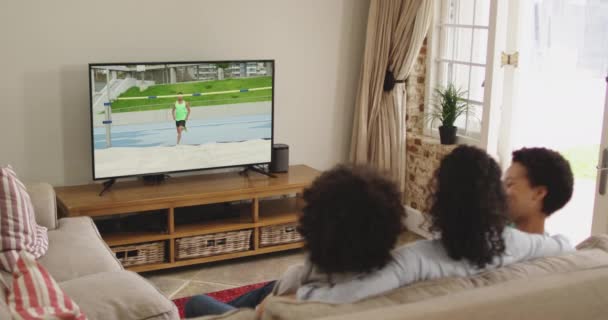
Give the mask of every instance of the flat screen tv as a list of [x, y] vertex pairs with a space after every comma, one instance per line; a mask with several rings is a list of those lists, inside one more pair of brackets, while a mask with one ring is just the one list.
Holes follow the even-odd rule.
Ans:
[[119, 178], [132, 176], [153, 175], [207, 169], [270, 164], [273, 139], [274, 89], [274, 60], [244, 60], [238, 61], [146, 62], [128, 63], [89, 63], [91, 131], [93, 172], [94, 180]]

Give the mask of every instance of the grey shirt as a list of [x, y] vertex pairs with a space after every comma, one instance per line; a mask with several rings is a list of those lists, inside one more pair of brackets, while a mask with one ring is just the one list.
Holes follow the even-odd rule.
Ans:
[[388, 291], [417, 281], [428, 280], [452, 276], [470, 276], [484, 271], [535, 258], [557, 255], [575, 250], [568, 239], [560, 235], [550, 236], [525, 233], [510, 227], [506, 227], [503, 233], [506, 248], [504, 254], [495, 258], [492, 263], [483, 268], [479, 268], [465, 260], [456, 261], [450, 258], [439, 240], [422, 240], [396, 248], [392, 253], [393, 257], [392, 261], [383, 268], [368, 274], [348, 274], [329, 277], [319, 272], [309, 263], [290, 267], [281, 278], [275, 288], [275, 294], [289, 294], [295, 292], [298, 299], [334, 303], [349, 303], [368, 297], [381, 294]]

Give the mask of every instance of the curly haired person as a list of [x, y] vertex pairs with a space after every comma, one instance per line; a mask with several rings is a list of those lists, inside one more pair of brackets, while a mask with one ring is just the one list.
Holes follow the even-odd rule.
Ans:
[[185, 312], [187, 317], [225, 313], [236, 308], [255, 308], [271, 292], [277, 295], [293, 295], [301, 285], [324, 285], [331, 286], [337, 283], [347, 282], [359, 276], [371, 273], [384, 267], [393, 259], [391, 253], [403, 228], [402, 221], [405, 215], [401, 194], [395, 183], [371, 168], [358, 166], [347, 166], [341, 165], [323, 173], [302, 193], [305, 204], [299, 222], [298, 230], [305, 240], [307, 256], [306, 263], [292, 266], [285, 272], [277, 282], [270, 282], [263, 287], [243, 295], [228, 303], [223, 303], [205, 295], [197, 295], [187, 302]]

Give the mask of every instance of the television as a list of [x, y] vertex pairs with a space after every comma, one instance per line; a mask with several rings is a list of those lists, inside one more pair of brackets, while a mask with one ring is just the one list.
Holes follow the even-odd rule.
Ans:
[[100, 180], [136, 176], [157, 175], [198, 170], [270, 164], [273, 140], [274, 90], [274, 60], [240, 60], [233, 61], [146, 62], [126, 63], [89, 63], [90, 109], [93, 180]]

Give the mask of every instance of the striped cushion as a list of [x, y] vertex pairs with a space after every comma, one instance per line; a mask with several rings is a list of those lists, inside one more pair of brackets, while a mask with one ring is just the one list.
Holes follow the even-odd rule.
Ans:
[[48, 242], [47, 229], [37, 224], [35, 220], [35, 215], [32, 203], [25, 187], [18, 179], [15, 173], [10, 166], [6, 167], [0, 167], [0, 271], [1, 269], [12, 273], [20, 251], [26, 251], [32, 254], [36, 258], [42, 257], [48, 248]]
[[13, 275], [12, 288], [7, 297], [7, 302], [13, 319], [33, 320], [38, 319], [84, 320], [86, 317], [80, 310], [78, 306], [66, 295], [56, 282], [42, 266], [36, 262], [35, 258], [30, 254], [23, 251], [19, 256]]

